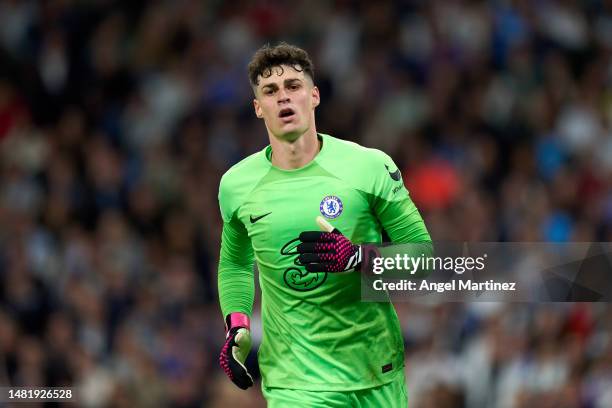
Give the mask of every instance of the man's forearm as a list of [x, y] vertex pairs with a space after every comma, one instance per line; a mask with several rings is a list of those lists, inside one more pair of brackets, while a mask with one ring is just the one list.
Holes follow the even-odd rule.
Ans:
[[250, 242], [243, 227], [235, 219], [224, 225], [222, 233], [220, 257], [218, 271], [218, 288], [220, 304], [224, 319], [230, 313], [237, 312], [244, 313], [250, 316], [252, 311], [254, 296], [253, 252]]
[[252, 268], [246, 268], [242, 265], [233, 265], [220, 261], [218, 279], [218, 285], [220, 304], [223, 316], [226, 316], [230, 313], [238, 312], [243, 313], [249, 316], [252, 314], [252, 309], [254, 297], [254, 277]]

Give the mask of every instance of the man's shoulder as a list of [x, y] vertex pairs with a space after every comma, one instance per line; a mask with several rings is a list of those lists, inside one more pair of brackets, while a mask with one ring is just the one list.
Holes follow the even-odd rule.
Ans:
[[358, 167], [370, 168], [372, 166], [379, 166], [383, 164], [386, 164], [391, 160], [388, 155], [379, 149], [366, 147], [354, 142], [341, 139], [328, 135], [324, 135], [330, 143], [333, 153], [332, 157], [343, 157], [350, 160]]
[[219, 193], [218, 197], [223, 218], [226, 221], [230, 220], [232, 215], [240, 206], [244, 201], [252, 189], [256, 186], [258, 181], [263, 177], [269, 169], [265, 155], [265, 149], [247, 157], [231, 167], [221, 178], [219, 188]]
[[237, 184], [247, 184], [251, 182], [253, 178], [260, 177], [269, 169], [269, 165], [266, 165], [265, 153], [265, 149], [248, 156], [232, 166], [222, 175], [220, 185], [228, 187]]
[[358, 190], [368, 193], [379, 195], [381, 188], [385, 188], [389, 183], [393, 183], [401, 181], [401, 173], [392, 159], [384, 152], [378, 149], [365, 147], [356, 143], [330, 137], [330, 150], [321, 164], [328, 172], [341, 179], [349, 185]]

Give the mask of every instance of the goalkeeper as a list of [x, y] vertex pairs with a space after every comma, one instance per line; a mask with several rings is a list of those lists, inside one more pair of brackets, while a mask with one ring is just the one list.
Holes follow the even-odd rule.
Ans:
[[220, 364], [230, 379], [243, 390], [254, 384], [244, 365], [250, 346], [249, 319], [252, 312], [254, 293], [253, 263], [257, 261], [261, 289], [263, 333], [258, 358], [262, 379], [262, 391], [270, 407], [300, 406], [309, 407], [407, 407], [407, 395], [404, 373], [404, 346], [398, 318], [391, 302], [360, 302], [360, 274], [368, 252], [360, 243], [380, 243], [383, 229], [395, 244], [424, 243], [425, 252], [431, 249], [430, 237], [422, 219], [403, 184], [399, 170], [387, 154], [316, 132], [314, 112], [320, 101], [319, 89], [314, 85], [313, 65], [307, 53], [298, 47], [282, 43], [274, 47], [266, 46], [257, 51], [249, 65], [249, 77], [255, 96], [253, 103], [256, 116], [264, 121], [271, 145], [236, 164], [221, 179], [219, 195], [223, 226], [218, 276], [220, 303], [227, 329], [226, 342], [220, 354]]

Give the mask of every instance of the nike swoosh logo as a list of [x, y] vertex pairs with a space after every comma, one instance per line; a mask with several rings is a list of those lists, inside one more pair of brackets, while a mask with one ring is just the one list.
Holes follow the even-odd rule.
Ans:
[[394, 180], [396, 181], [400, 181], [401, 177], [401, 173], [399, 169], [398, 168], [395, 172], [391, 172], [390, 173], [389, 168], [386, 164], [385, 167], [389, 173], [390, 177]]
[[251, 215], [250, 218], [250, 222], [253, 224], [260, 220], [261, 219], [271, 214], [271, 212], [258, 216], [255, 217]]

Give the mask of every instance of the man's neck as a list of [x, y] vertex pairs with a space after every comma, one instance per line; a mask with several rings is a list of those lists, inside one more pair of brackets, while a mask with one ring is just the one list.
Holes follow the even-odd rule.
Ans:
[[312, 161], [320, 149], [320, 145], [316, 131], [309, 132], [305, 133], [293, 142], [289, 142], [278, 139], [274, 136], [270, 136], [270, 142], [272, 150], [272, 154], [271, 161], [273, 165], [281, 169], [288, 170], [297, 169], [303, 167]]

